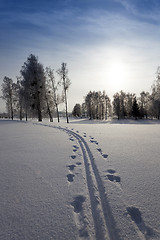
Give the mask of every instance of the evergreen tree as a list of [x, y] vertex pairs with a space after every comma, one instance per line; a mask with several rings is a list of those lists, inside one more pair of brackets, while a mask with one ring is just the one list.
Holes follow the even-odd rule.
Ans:
[[22, 82], [23, 90], [23, 95], [26, 112], [26, 115], [28, 111], [32, 112], [33, 116], [37, 115], [38, 117], [38, 121], [42, 121], [42, 109], [44, 108], [45, 104], [45, 75], [43, 65], [38, 62], [38, 58], [31, 54], [27, 59], [27, 60], [22, 67], [21, 72], [23, 78]]
[[137, 119], [140, 115], [139, 108], [136, 97], [135, 96], [133, 103], [132, 110], [132, 114], [135, 119]]
[[81, 117], [82, 113], [82, 109], [80, 104], [76, 104], [74, 107], [72, 112], [73, 116], [77, 117]]

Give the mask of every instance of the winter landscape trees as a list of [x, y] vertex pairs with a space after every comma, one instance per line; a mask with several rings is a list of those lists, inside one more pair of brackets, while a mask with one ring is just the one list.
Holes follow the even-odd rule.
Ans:
[[74, 106], [72, 114], [75, 116], [83, 116], [88, 117], [91, 119], [98, 119], [105, 120], [108, 116], [113, 117], [117, 117], [118, 119], [129, 118], [137, 119], [140, 118], [155, 118], [160, 119], [160, 67], [158, 67], [156, 78], [153, 84], [151, 93], [143, 91], [139, 94], [141, 95], [137, 97], [135, 93], [126, 92], [122, 91], [115, 93], [111, 102], [110, 98], [106, 95], [105, 91], [101, 92], [90, 91], [84, 98], [84, 102], [80, 106], [77, 104]]
[[[38, 121], [42, 121], [42, 118], [48, 114], [51, 122], [53, 121], [53, 115], [57, 114], [58, 122], [60, 121], [59, 115], [59, 111], [58, 107], [60, 103], [64, 102], [65, 103], [67, 123], [69, 122], [68, 116], [67, 101], [67, 92], [71, 83], [68, 77], [68, 71], [66, 63], [62, 63], [61, 68], [57, 72], [60, 77], [60, 80], [56, 82], [54, 74], [54, 70], [49, 67], [45, 69], [38, 59], [35, 55], [31, 54], [23, 65], [20, 72], [21, 76], [17, 78], [17, 83], [14, 83], [12, 79], [7, 77], [4, 77], [2, 85], [2, 98], [6, 101], [6, 105], [9, 117], [13, 120], [14, 114], [17, 118], [18, 114], [21, 121], [25, 114], [26, 120], [30, 117], [37, 117]], [[58, 88], [62, 85], [62, 94], [58, 93]]]
[[[58, 122], [60, 121], [59, 106], [61, 103], [65, 103], [65, 114], [67, 123], [69, 123], [68, 104], [67, 93], [71, 83], [70, 79], [68, 77], [67, 63], [62, 63], [60, 68], [56, 71], [50, 67], [44, 67], [35, 55], [31, 54], [23, 65], [20, 71], [20, 75], [15, 84], [12, 79], [6, 76], [4, 77], [2, 85], [2, 97], [6, 103], [6, 108], [8, 113], [8, 117], [12, 119], [15, 116], [20, 118], [21, 121], [24, 116], [28, 120], [28, 117], [36, 117], [38, 121], [42, 121], [42, 118], [48, 115], [51, 122], [53, 121], [53, 117], [57, 116]], [[84, 98], [84, 102], [82, 104], [76, 103], [71, 114], [77, 117], [87, 117], [90, 119], [97, 119], [104, 120], [108, 118], [108, 116], [113, 117], [117, 117], [118, 119], [125, 118], [155, 118], [160, 119], [160, 67], [158, 67], [155, 80], [151, 88], [151, 93], [143, 91], [137, 97], [135, 93], [121, 91], [114, 94], [112, 101], [108, 96], [105, 91], [89, 91]], [[56, 80], [55, 74], [57, 74], [58, 80]]]
[[82, 116], [88, 117], [91, 119], [96, 119], [105, 120], [108, 116], [112, 117], [116, 117], [119, 119], [128, 118], [132, 118], [136, 119], [141, 118], [155, 118], [160, 119], [160, 75], [158, 75], [156, 80], [153, 85], [151, 94], [148, 92], [142, 91], [138, 98], [135, 93], [126, 93], [122, 90], [114, 94], [112, 102], [109, 97], [105, 93], [105, 91], [101, 92], [90, 91], [85, 97], [85, 100], [83, 104], [79, 106], [77, 103], [74, 107], [72, 114], [77, 117]]
[[[107, 119], [108, 114], [112, 113], [111, 112], [111, 106], [109, 97], [106, 94], [104, 90], [103, 93], [101, 91], [95, 92], [96, 91], [91, 91], [86, 95], [85, 100], [85, 110], [86, 116], [90, 118], [91, 119], [98, 119], [103, 120]], [[84, 105], [83, 106], [84, 108]]]

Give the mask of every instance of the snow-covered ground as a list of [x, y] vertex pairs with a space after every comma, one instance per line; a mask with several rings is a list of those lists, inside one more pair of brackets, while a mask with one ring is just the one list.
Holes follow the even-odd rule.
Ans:
[[158, 121], [90, 121], [73, 119], [68, 125], [64, 121], [51, 123], [46, 120], [40, 123], [36, 121], [22, 122], [18, 121], [0, 120], [0, 239], [7, 240], [23, 240], [78, 239], [100, 239], [117, 240], [160, 239], [160, 159], [160, 125]]

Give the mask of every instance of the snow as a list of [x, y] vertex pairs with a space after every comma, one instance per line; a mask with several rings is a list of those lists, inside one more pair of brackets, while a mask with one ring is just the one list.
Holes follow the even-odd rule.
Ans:
[[160, 149], [159, 145], [160, 133], [160, 125], [158, 121], [129, 121], [125, 120], [95, 121], [72, 119], [68, 125], [65, 121], [49, 123], [47, 119], [40, 123], [36, 121], [18, 121], [0, 120], [0, 239], [6, 240], [35, 239], [105, 239], [116, 240], [160, 239], [160, 185], [159, 164]]

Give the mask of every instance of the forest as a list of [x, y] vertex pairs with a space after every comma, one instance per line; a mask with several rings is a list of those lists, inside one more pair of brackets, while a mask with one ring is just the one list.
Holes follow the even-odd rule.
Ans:
[[[59, 76], [59, 80], [56, 80], [55, 76], [55, 71], [49, 67], [44, 68], [35, 55], [31, 54], [22, 67], [16, 83], [10, 78], [6, 76], [4, 77], [2, 85], [2, 98], [5, 100], [8, 117], [12, 119], [15, 117], [21, 119], [36, 118], [40, 121], [42, 121], [43, 117], [48, 117], [52, 123], [55, 116], [60, 122], [59, 105], [64, 103], [65, 107], [65, 115], [68, 124], [69, 122], [69, 117], [67, 99], [67, 93], [71, 83], [70, 79], [68, 77], [67, 63], [62, 63], [60, 68], [56, 72]], [[160, 119], [160, 72], [158, 67], [155, 81], [151, 87], [151, 93], [143, 91], [137, 97], [135, 93], [127, 93], [121, 90], [121, 91], [114, 94], [112, 101], [108, 96], [105, 91], [89, 91], [85, 97], [84, 95], [84, 101], [82, 104], [76, 103], [71, 114], [70, 115], [77, 117], [85, 117], [91, 119], [96, 119], [105, 120], [109, 117], [115, 117], [119, 119], [126, 118], [132, 119], [155, 118]], [[62, 93], [60, 95], [60, 89]]]

